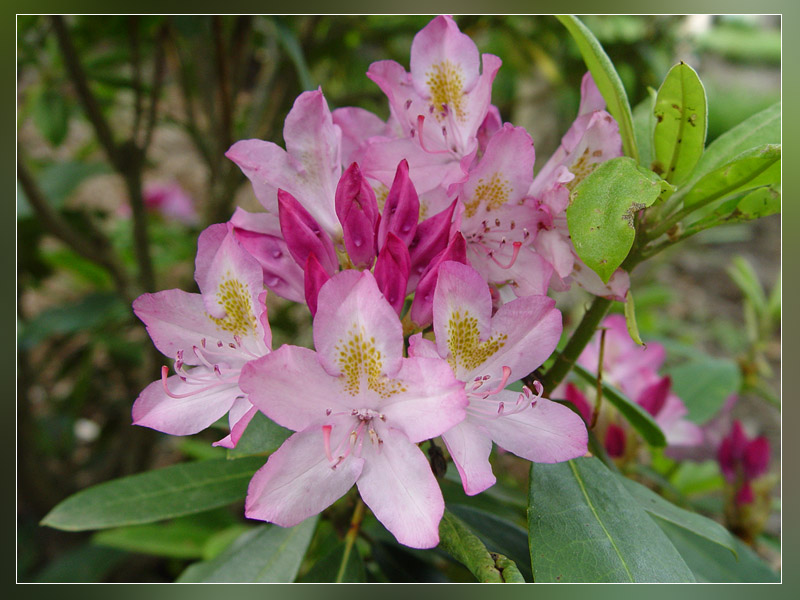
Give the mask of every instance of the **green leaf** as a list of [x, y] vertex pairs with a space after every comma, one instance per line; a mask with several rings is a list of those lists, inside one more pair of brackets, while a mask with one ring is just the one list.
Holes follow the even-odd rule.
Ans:
[[302, 47], [293, 31], [279, 18], [275, 18], [275, 24], [279, 41], [284, 50], [294, 65], [298, 78], [304, 91], [312, 90], [316, 88], [315, 84], [304, 55]]
[[705, 356], [667, 369], [667, 373], [672, 379], [672, 389], [684, 402], [688, 410], [688, 418], [695, 423], [702, 424], [715, 415], [730, 395], [736, 393], [741, 385], [741, 375], [738, 365], [733, 360]]
[[599, 42], [591, 31], [579, 20], [575, 17], [570, 15], [557, 15], [556, 17], [566, 28], [574, 39], [591, 74], [608, 107], [608, 111], [618, 123], [623, 144], [625, 155], [638, 162], [639, 158], [634, 131], [631, 111], [628, 99], [620, 78], [613, 64]]
[[683, 509], [668, 501], [648, 488], [622, 475], [617, 476], [627, 490], [648, 513], [671, 523], [687, 531], [711, 541], [731, 551], [736, 557], [736, 547], [734, 536], [720, 524], [697, 513]]
[[216, 529], [196, 521], [191, 518], [181, 518], [168, 523], [150, 524], [116, 528], [99, 532], [92, 537], [93, 544], [134, 552], [175, 558], [192, 559], [199, 559], [204, 557], [204, 548], [209, 539], [216, 533]]
[[682, 182], [692, 171], [703, 153], [707, 129], [707, 104], [705, 90], [697, 74], [689, 65], [681, 62], [670, 70], [658, 92], [654, 112], [656, 120], [654, 135], [655, 164], [652, 170], [663, 175], [666, 180], [676, 184]]
[[176, 582], [183, 583], [218, 582], [258, 583], [262, 582], [287, 583], [294, 581], [311, 540], [319, 517], [314, 516], [291, 528], [283, 528], [276, 525], [263, 525], [245, 533], [228, 548], [212, 560], [193, 564], [183, 572]]
[[[603, 381], [602, 386], [604, 399], [608, 400], [630, 424], [651, 446], [662, 447], [666, 445], [666, 439], [663, 432], [650, 414], [638, 404], [631, 400], [621, 392]], [[574, 364], [573, 369], [577, 375], [595, 386], [597, 385], [597, 376], [580, 365]]]
[[639, 153], [639, 165], [649, 169], [654, 159], [653, 134], [656, 122], [654, 112], [657, 92], [653, 88], [648, 87], [648, 97], [641, 101], [633, 110], [632, 114], [633, 124], [636, 142]]
[[750, 262], [742, 256], [735, 256], [727, 270], [728, 273], [742, 292], [745, 297], [751, 302], [759, 315], [763, 314], [766, 310], [767, 302], [766, 294], [758, 278], [756, 271]]
[[772, 106], [752, 116], [720, 136], [707, 147], [684, 187], [689, 189], [704, 176], [749, 149], [766, 144], [779, 144], [781, 140], [781, 104], [777, 103]]
[[88, 162], [68, 161], [55, 163], [44, 168], [38, 178], [43, 193], [50, 203], [56, 208], [61, 208], [65, 202], [84, 180], [99, 175], [108, 174], [112, 172], [108, 164], [96, 162]]
[[525, 581], [512, 561], [495, 553], [490, 553], [481, 541], [464, 522], [446, 509], [439, 526], [440, 542], [439, 546], [457, 560], [466, 566], [479, 582], [497, 583], [508, 582], [520, 582]]
[[263, 456], [233, 460], [219, 459], [176, 465], [103, 483], [78, 492], [60, 503], [44, 517], [42, 524], [59, 529], [73, 531], [97, 529], [148, 523], [200, 512], [223, 506], [244, 498], [248, 483], [254, 472], [264, 464]]
[[463, 521], [481, 540], [488, 550], [505, 555], [517, 565], [520, 572], [526, 581], [533, 581], [529, 563], [529, 552], [527, 538], [527, 532], [523, 527], [486, 511], [462, 504], [447, 504], [448, 511]]
[[361, 583], [366, 581], [364, 564], [356, 545], [352, 546], [342, 571], [342, 562], [344, 558], [345, 543], [341, 542], [333, 548], [327, 554], [317, 561], [305, 575], [298, 580], [302, 583]]
[[528, 516], [530, 551], [535, 582], [694, 582], [692, 573], [669, 540], [625, 488], [597, 458], [591, 457], [553, 464], [533, 464], [531, 468]]
[[653, 204], [668, 184], [650, 171], [639, 167], [632, 158], [619, 157], [600, 164], [572, 191], [567, 212], [568, 228], [578, 256], [607, 283], [614, 272], [628, 255], [635, 237], [634, 217], [636, 212]]
[[265, 455], [274, 452], [293, 432], [278, 425], [259, 411], [254, 416], [243, 433], [235, 448], [228, 449], [228, 458], [234, 458], [255, 455]]
[[685, 529], [655, 516], [654, 520], [678, 550], [698, 582], [763, 583], [780, 582], [780, 576], [766, 565], [748, 546], [737, 539], [734, 539], [736, 557], [725, 548], [703, 537], [693, 534]]
[[700, 207], [706, 205], [715, 200], [738, 192], [780, 182], [781, 172], [781, 146], [768, 144], [744, 152], [729, 162], [709, 173], [699, 180], [686, 195], [684, 199], [684, 207], [690, 207], [695, 206]]
[[781, 194], [779, 185], [770, 185], [742, 193], [723, 202], [710, 214], [690, 224], [687, 229], [687, 233], [704, 230], [718, 225], [729, 224], [749, 221], [779, 213], [781, 209]]
[[53, 88], [45, 88], [36, 97], [33, 103], [32, 114], [34, 122], [41, 133], [53, 146], [60, 146], [68, 134], [69, 118], [69, 109], [65, 101], [65, 96]]
[[626, 295], [626, 299], [624, 307], [624, 314], [626, 321], [626, 328], [631, 338], [636, 344], [641, 346], [644, 345], [641, 339], [636, 319], [635, 304], [632, 291], [629, 289]]
[[113, 549], [97, 547], [86, 543], [68, 551], [49, 563], [34, 579], [34, 583], [98, 583], [103, 582], [111, 571], [119, 566], [131, 556], [127, 553]]

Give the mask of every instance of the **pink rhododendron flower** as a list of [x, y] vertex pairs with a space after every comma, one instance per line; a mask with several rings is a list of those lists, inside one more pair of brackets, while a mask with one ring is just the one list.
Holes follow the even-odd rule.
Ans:
[[[651, 341], [645, 346], [639, 346], [630, 338], [624, 316], [616, 314], [608, 316], [600, 326], [606, 329], [603, 359], [603, 380], [618, 389], [649, 412], [666, 436], [668, 445], [674, 448], [696, 445], [702, 441], [703, 434], [700, 427], [685, 418], [688, 411], [682, 400], [671, 391], [671, 379], [657, 374], [665, 358], [664, 346]], [[598, 332], [578, 358], [578, 363], [595, 374], [598, 368], [600, 336]], [[624, 437], [614, 442], [615, 448], [624, 443]], [[581, 409], [581, 401], [575, 404]]]
[[287, 345], [245, 366], [240, 382], [252, 403], [278, 424], [296, 431], [252, 478], [247, 495], [246, 516], [290, 527], [326, 508], [356, 484], [363, 500], [400, 543], [419, 548], [430, 548], [438, 544], [438, 524], [445, 508], [441, 493], [424, 455], [415, 444], [439, 435], [464, 419], [467, 402], [462, 382], [456, 380], [447, 362], [439, 358], [403, 358], [403, 330], [396, 312], [383, 297], [371, 272], [341, 271], [321, 287], [313, 329], [316, 351]]
[[271, 333], [266, 317], [265, 296], [261, 266], [242, 246], [234, 234], [232, 225], [218, 224], [207, 228], [199, 237], [195, 278], [202, 293], [194, 294], [175, 289], [140, 296], [133, 304], [134, 312], [144, 322], [155, 345], [164, 355], [175, 358], [175, 374], [167, 378], [168, 368], [162, 367], [162, 379], [148, 385], [135, 402], [132, 411], [134, 423], [174, 435], [189, 435], [201, 431], [225, 415], [229, 415], [231, 434], [215, 444], [233, 448], [256, 411], [239, 387], [239, 376], [242, 368], [248, 361], [270, 353]]
[[616, 121], [604, 110], [605, 103], [589, 72], [583, 78], [581, 89], [581, 101], [577, 118], [562, 139], [561, 145], [536, 175], [527, 193], [534, 199], [540, 231], [533, 243], [538, 253], [548, 260], [554, 269], [552, 286], [558, 290], [568, 289], [572, 280], [592, 294], [623, 301], [629, 287], [629, 278], [626, 272], [617, 270], [606, 285], [590, 268], [584, 265], [575, 252], [570, 238], [566, 220], [566, 209], [569, 203], [569, 194], [598, 164], [623, 155], [621, 139]]
[[729, 434], [722, 441], [717, 452], [717, 459], [724, 477], [735, 489], [735, 501], [738, 505], [751, 504], [755, 500], [751, 482], [767, 472], [770, 460], [770, 445], [766, 437], [762, 436], [752, 439], [748, 437], [740, 421], [735, 419]]
[[167, 219], [173, 219], [188, 225], [196, 225], [199, 221], [199, 216], [196, 210], [194, 200], [177, 182], [155, 182], [145, 185], [143, 192], [144, 203], [148, 209], [159, 213]]
[[441, 265], [434, 298], [434, 319], [435, 343], [417, 334], [410, 339], [409, 356], [446, 358], [464, 387], [469, 401], [466, 419], [441, 435], [458, 470], [466, 493], [473, 496], [496, 483], [489, 460], [493, 441], [506, 450], [534, 462], [554, 463], [585, 455], [588, 438], [586, 428], [580, 417], [566, 407], [541, 397], [533, 395], [526, 387], [522, 393], [504, 389], [506, 385], [520, 379], [542, 364], [556, 347], [561, 331], [561, 316], [553, 300], [545, 296], [529, 296], [506, 303], [492, 316], [492, 301], [488, 285], [473, 268], [453, 261]]

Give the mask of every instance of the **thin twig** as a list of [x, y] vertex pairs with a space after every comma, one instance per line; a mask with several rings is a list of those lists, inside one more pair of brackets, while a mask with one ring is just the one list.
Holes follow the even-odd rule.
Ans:
[[337, 583], [341, 583], [345, 574], [347, 565], [355, 541], [358, 535], [359, 529], [365, 513], [365, 504], [359, 497], [356, 504], [348, 531], [345, 537], [345, 545], [340, 564], [335, 581]]
[[155, 128], [158, 105], [161, 93], [165, 71], [165, 45], [167, 33], [167, 26], [162, 26], [157, 36], [156, 41], [153, 80], [149, 105], [144, 139], [141, 145], [142, 154], [146, 154], [152, 140], [152, 136]]
[[131, 61], [133, 73], [133, 84], [135, 96], [134, 105], [134, 121], [131, 132], [131, 138], [135, 140], [138, 139], [143, 113], [143, 99], [141, 63], [139, 17], [137, 16], [131, 16], [128, 20], [128, 30], [131, 48]]

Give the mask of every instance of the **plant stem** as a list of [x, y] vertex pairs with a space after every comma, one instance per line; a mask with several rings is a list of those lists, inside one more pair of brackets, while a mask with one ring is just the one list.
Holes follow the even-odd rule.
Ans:
[[553, 391], [569, 372], [579, 356], [590, 340], [599, 324], [605, 316], [613, 301], [600, 297], [596, 297], [584, 316], [564, 349], [559, 355], [552, 366], [543, 377], [541, 382], [546, 396]]
[[335, 581], [337, 583], [341, 583], [345, 574], [350, 555], [352, 551], [362, 521], [365, 513], [365, 503], [358, 497], [348, 532], [345, 537], [345, 546], [340, 565]]
[[606, 333], [607, 331], [604, 327], [601, 331], [597, 376], [596, 400], [591, 420], [590, 429], [594, 429], [596, 425], [598, 418], [602, 401], [603, 388], [602, 383], [603, 364], [604, 356], [604, 348]]

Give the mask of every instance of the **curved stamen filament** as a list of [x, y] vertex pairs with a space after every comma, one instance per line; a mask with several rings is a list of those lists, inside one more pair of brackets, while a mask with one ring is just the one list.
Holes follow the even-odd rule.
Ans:
[[426, 148], [424, 143], [423, 128], [425, 117], [422, 115], [418, 115], [417, 119], [418, 127], [418, 137], [420, 145], [425, 152], [432, 154], [449, 154], [449, 151], [445, 150], [439, 150], [437, 151]]
[[518, 257], [520, 250], [522, 246], [522, 242], [517, 241], [513, 243], [513, 254], [510, 260], [506, 265], [498, 261], [494, 256], [493, 252], [489, 251], [489, 256], [493, 262], [494, 262], [500, 267], [504, 269], [508, 269], [512, 267], [516, 261]]
[[[238, 373], [236, 376], [220, 379], [210, 385], [182, 394], [176, 394], [170, 391], [167, 384], [168, 372], [169, 370], [167, 366], [162, 366], [161, 374], [162, 386], [167, 396], [174, 399], [183, 399], [209, 390], [224, 384], [236, 382], [238, 378]], [[190, 385], [199, 385], [206, 382], [201, 381], [195, 382], [191, 382], [181, 377], [184, 382]]]

